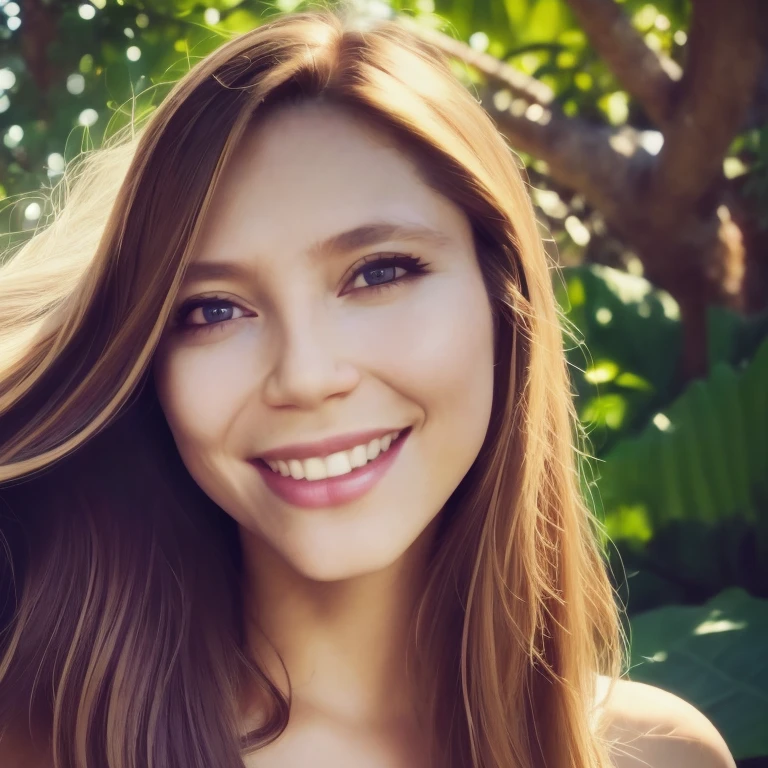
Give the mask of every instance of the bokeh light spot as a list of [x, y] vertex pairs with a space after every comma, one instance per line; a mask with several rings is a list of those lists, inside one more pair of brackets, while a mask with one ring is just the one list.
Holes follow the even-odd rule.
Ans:
[[79, 95], [83, 93], [85, 86], [85, 79], [82, 74], [76, 73], [68, 76], [66, 84], [66, 87], [69, 93], [73, 95]]
[[15, 148], [22, 141], [24, 134], [23, 128], [19, 125], [12, 125], [8, 128], [2, 142], [10, 149]]
[[33, 202], [26, 206], [24, 213], [24, 218], [29, 221], [35, 221], [40, 217], [41, 213], [41, 207], [38, 202]]
[[90, 108], [82, 111], [79, 116], [78, 120], [79, 124], [84, 126], [89, 127], [96, 123], [98, 119], [98, 112], [94, 109]]
[[612, 320], [613, 316], [611, 310], [605, 307], [600, 307], [595, 313], [595, 318], [598, 323], [602, 325], [608, 325]]
[[486, 51], [490, 43], [488, 35], [485, 32], [479, 31], [472, 34], [469, 38], [469, 45], [475, 50], [482, 52]]
[[613, 380], [617, 375], [619, 371], [619, 367], [615, 362], [608, 360], [599, 362], [585, 370], [584, 375], [585, 380], [593, 384], [606, 383]]
[[589, 243], [591, 236], [589, 231], [583, 223], [575, 215], [570, 215], [565, 219], [564, 226], [566, 230], [575, 244], [583, 247]]
[[48, 155], [47, 161], [48, 169], [56, 173], [64, 172], [65, 164], [64, 156], [59, 153], [52, 153]]
[[0, 69], [0, 89], [5, 90], [9, 90], [15, 85], [16, 81], [16, 77], [12, 70], [8, 68]]

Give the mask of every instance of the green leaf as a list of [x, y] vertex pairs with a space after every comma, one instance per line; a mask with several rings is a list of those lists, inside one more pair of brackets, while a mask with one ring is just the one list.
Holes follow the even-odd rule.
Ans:
[[[740, 371], [719, 362], [707, 379], [696, 381], [664, 411], [657, 414], [637, 437], [621, 439], [602, 460], [596, 484], [603, 507], [604, 521], [619, 543], [627, 530], [624, 520], [627, 508], [643, 508], [654, 534], [649, 546], [648, 566], [655, 564], [661, 573], [672, 564], [678, 577], [700, 587], [739, 585], [757, 589], [768, 580], [768, 518], [765, 501], [768, 497], [768, 343], [766, 338], [750, 363]], [[674, 525], [682, 526], [676, 534], [672, 529]], [[636, 542], [637, 535], [626, 536]]]
[[725, 590], [703, 606], [668, 606], [635, 616], [631, 622], [631, 679], [660, 687], [678, 695], [701, 710], [720, 731], [736, 759], [768, 755], [768, 730], [764, 727], [768, 720], [768, 655], [764, 650], [768, 634], [768, 600], [760, 600], [739, 589]]

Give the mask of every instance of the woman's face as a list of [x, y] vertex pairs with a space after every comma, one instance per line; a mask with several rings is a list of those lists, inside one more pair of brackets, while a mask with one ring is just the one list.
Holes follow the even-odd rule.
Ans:
[[465, 213], [423, 182], [411, 160], [366, 124], [328, 105], [307, 104], [278, 111], [241, 143], [217, 188], [177, 304], [184, 313], [170, 324], [156, 353], [154, 373], [159, 399], [185, 465], [202, 490], [237, 521], [243, 533], [276, 553], [300, 574], [315, 580], [337, 580], [385, 568], [400, 558], [438, 514], [474, 461], [486, 435], [491, 411], [493, 380], [493, 320]]

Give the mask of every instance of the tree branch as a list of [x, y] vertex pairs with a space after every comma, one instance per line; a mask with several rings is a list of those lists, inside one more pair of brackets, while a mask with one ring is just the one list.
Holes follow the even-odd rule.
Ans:
[[589, 38], [592, 45], [630, 95], [639, 103], [656, 126], [663, 129], [669, 121], [675, 83], [682, 75], [680, 67], [668, 57], [661, 56], [648, 47], [641, 35], [632, 25], [621, 7], [613, 0], [567, 0], [581, 27]]
[[529, 102], [551, 107], [554, 102], [554, 94], [550, 88], [536, 79], [521, 72], [510, 65], [489, 54], [477, 51], [462, 41], [457, 40], [442, 32], [428, 28], [402, 16], [399, 21], [416, 33], [420, 37], [448, 56], [459, 60], [473, 67], [492, 81], [509, 90], [513, 95]]
[[612, 222], [616, 231], [631, 240], [631, 230], [624, 231], [620, 223], [632, 221], [628, 213], [633, 210], [634, 180], [647, 173], [653, 157], [642, 149], [633, 130], [599, 127], [578, 118], [569, 118], [557, 112], [544, 111], [542, 115], [519, 114], [498, 108], [489, 91], [481, 96], [481, 102], [513, 149], [525, 152], [547, 163], [549, 175], [557, 182], [583, 195], [588, 202], [600, 210], [608, 221]]
[[721, 177], [723, 158], [733, 138], [745, 120], [765, 58], [765, 49], [761, 38], [761, 25], [766, 25], [765, 0], [695, 0], [689, 35], [689, 54], [672, 125], [666, 133], [664, 145], [658, 157], [648, 190], [648, 203], [655, 208], [654, 216], [660, 224], [672, 225], [680, 214], [691, 210]]

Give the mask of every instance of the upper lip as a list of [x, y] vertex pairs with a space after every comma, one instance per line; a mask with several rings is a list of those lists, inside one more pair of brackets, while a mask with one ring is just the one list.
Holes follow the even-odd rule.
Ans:
[[373, 440], [395, 432], [403, 431], [396, 428], [387, 428], [355, 432], [328, 438], [316, 442], [287, 445], [259, 454], [258, 458], [268, 462], [272, 461], [294, 459], [323, 458], [334, 453], [351, 449], [356, 446], [366, 444]]

